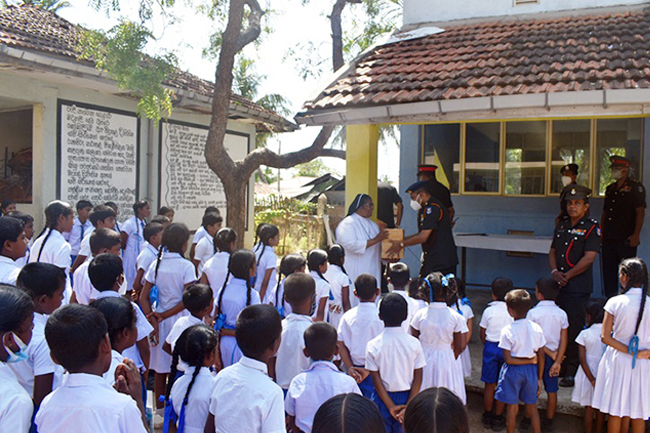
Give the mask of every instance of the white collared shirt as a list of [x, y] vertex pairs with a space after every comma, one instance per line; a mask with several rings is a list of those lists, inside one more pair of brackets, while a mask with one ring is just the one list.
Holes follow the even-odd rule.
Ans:
[[45, 397], [36, 416], [35, 421], [39, 432], [46, 433], [146, 433], [140, 412], [135, 401], [130, 396], [119, 393], [105, 380], [100, 376], [88, 374], [70, 374], [65, 384]]
[[30, 429], [33, 410], [33, 403], [31, 397], [20, 384], [11, 369], [5, 363], [0, 363], [0, 431], [10, 433], [27, 433]]
[[197, 244], [195, 249], [194, 260], [199, 260], [198, 273], [200, 275], [206, 262], [214, 255], [214, 240], [212, 236], [206, 235]]
[[[217, 378], [205, 367], [201, 367], [188, 397], [188, 403], [185, 407], [185, 433], [203, 433], [205, 424], [208, 417], [209, 411], [210, 397]], [[175, 413], [180, 417], [183, 402], [196, 367], [190, 367], [188, 366], [184, 374], [174, 382], [170, 395]]]
[[[642, 288], [631, 288], [626, 293], [610, 298], [607, 302], [604, 308], [606, 312], [614, 316], [612, 332], [615, 339], [627, 345], [634, 334], [641, 303]], [[646, 297], [646, 305], [638, 331], [639, 343], [639, 350], [650, 349], [650, 297]]]
[[201, 225], [196, 231], [193, 237], [193, 239], [192, 243], [195, 244], [199, 244], [197, 243], [206, 236], [208, 235], [208, 234], [205, 228]]
[[215, 300], [218, 292], [224, 285], [228, 272], [228, 266], [230, 255], [228, 252], [218, 252], [211, 257], [211, 258], [207, 260], [202, 270], [203, 274], [206, 275], [209, 284], [212, 289]]
[[95, 231], [95, 227], [92, 227], [91, 230], [87, 231], [82, 240], [81, 241], [80, 248], [78, 254], [79, 255], [85, 256], [87, 258], [91, 256], [92, 256], [91, 250], [90, 247], [90, 238], [91, 234]]
[[329, 309], [329, 299], [331, 288], [329, 282], [320, 277], [316, 271], [310, 271], [310, 274], [313, 278], [315, 282], [315, 300], [317, 308], [316, 308], [312, 317], [313, 320], [316, 320], [317, 315], [319, 306], [321, 299], [325, 298], [327, 299], [324, 311], [325, 313], [324, 320], [326, 320]]
[[182, 296], [185, 285], [192, 283], [196, 281], [196, 274], [194, 266], [191, 262], [177, 253], [164, 252], [158, 268], [157, 277], [156, 274], [156, 260], [151, 264], [145, 276], [146, 281], [157, 286], [159, 293], [159, 302], [157, 311], [162, 312], [169, 310], [182, 302]]
[[115, 373], [118, 365], [124, 361], [124, 356], [115, 350], [113, 349], [111, 352], [111, 363], [109, 369], [103, 374], [103, 378], [112, 386], [116, 381], [115, 377]]
[[257, 244], [260, 246], [254, 249], [258, 264], [257, 269], [255, 287], [256, 291], [260, 292], [263, 281], [267, 270], [272, 270], [265, 295], [265, 299], [263, 300], [266, 304], [269, 297], [270, 293], [274, 291], [277, 284], [277, 256], [273, 247], [261, 244]]
[[546, 342], [543, 331], [539, 325], [527, 319], [519, 319], [508, 325], [502, 330], [499, 343], [499, 348], [510, 351], [512, 357], [523, 358], [531, 358], [535, 356], [537, 351], [545, 346]]
[[557, 351], [560, 345], [561, 331], [569, 328], [568, 318], [567, 314], [552, 300], [542, 300], [533, 308], [527, 314], [526, 318], [539, 325], [543, 330], [547, 348], [552, 351]]
[[144, 238], [143, 234], [146, 221], [138, 219], [136, 216], [131, 216], [128, 220], [124, 222], [120, 230], [128, 235], [125, 251], [130, 251], [135, 258], [141, 250], [144, 243]]
[[[83, 225], [78, 218], [75, 218], [71, 231], [64, 236], [70, 245], [71, 247], [71, 255], [78, 255], [80, 250], [80, 245], [83, 238], [88, 233], [93, 229], [93, 225], [88, 218]], [[83, 236], [82, 233], [82, 226], [83, 228]]]
[[448, 307], [445, 302], [431, 302], [428, 308], [419, 310], [414, 316], [411, 323], [411, 327], [420, 332], [419, 339], [423, 347], [437, 347], [451, 348], [454, 333], [464, 333], [468, 332], [467, 323], [463, 316], [456, 311]]
[[254, 359], [243, 356], [239, 362], [224, 369], [217, 374], [211, 396], [209, 409], [215, 420], [215, 433], [286, 433], [283, 397], [282, 389], [268, 377], [267, 365]]
[[94, 289], [88, 275], [88, 268], [92, 260], [87, 260], [78, 267], [73, 274], [74, 282], [73, 290], [75, 294], [77, 302], [84, 305], [89, 305]]
[[416, 300], [408, 296], [405, 290], [396, 290], [394, 289], [392, 293], [398, 294], [406, 300], [407, 304], [407, 318], [402, 322], [401, 327], [404, 331], [404, 332], [409, 333], [410, 329], [410, 324], [414, 315], [420, 308]]
[[8, 257], [4, 256], [0, 256], [0, 283], [12, 285], [16, 285], [16, 281], [21, 269], [16, 263], [15, 261]]
[[[176, 345], [176, 343], [181, 334], [187, 329], [192, 326], [205, 323], [202, 320], [193, 316], [194, 315], [189, 314], [178, 319], [174, 324], [170, 332], [165, 340], [171, 347], [172, 353]], [[181, 359], [179, 358], [177, 369], [183, 372], [188, 370], [189, 365]], [[180, 414], [178, 411], [177, 413], [179, 416]]]
[[509, 324], [513, 323], [514, 319], [509, 315], [505, 301], [492, 301], [484, 311], [480, 323], [479, 327], [486, 329], [486, 341], [499, 343], [502, 329]]
[[136, 274], [141, 268], [143, 271], [143, 276], [141, 282], [143, 286], [145, 282], [145, 275], [152, 263], [154, 263], [157, 259], [158, 254], [158, 250], [152, 246], [149, 242], [145, 242], [144, 247], [141, 251], [137, 257], [136, 262]]
[[367, 343], [365, 368], [370, 371], [378, 371], [386, 391], [391, 392], [410, 391], [413, 382], [414, 370], [425, 367], [426, 363], [421, 344], [417, 338], [405, 333], [401, 327], [384, 328], [384, 332]]
[[[35, 241], [30, 254], [29, 263], [38, 262], [49, 263], [65, 270], [66, 276], [66, 287], [64, 295], [64, 303], [68, 302], [72, 293], [72, 286], [71, 288], [69, 273], [71, 265], [71, 246], [65, 239], [61, 233], [57, 230], [52, 230], [48, 238], [49, 228]], [[41, 246], [47, 237], [47, 241], [41, 250]]]
[[380, 320], [377, 308], [374, 302], [361, 302], [358, 306], [349, 310], [343, 315], [339, 324], [338, 335], [338, 341], [342, 341], [349, 351], [353, 365], [363, 367], [365, 363], [366, 346], [368, 342], [380, 334], [384, 328], [383, 322]]
[[[247, 288], [246, 281], [241, 279], [233, 278], [226, 286], [223, 290], [225, 290], [221, 303], [221, 313], [226, 316], [225, 326], [226, 324], [234, 329], [238, 314], [249, 305], [246, 304], [247, 298]], [[260, 300], [259, 293], [251, 287], [250, 305], [260, 304]], [[219, 298], [222, 294], [220, 289], [214, 304], [218, 306]]]
[[281, 343], [276, 356], [276, 382], [284, 389], [288, 389], [292, 379], [297, 375], [308, 368], [310, 364], [310, 360], [304, 355], [303, 350], [305, 346], [304, 337], [304, 332], [313, 322], [311, 317], [298, 314], [289, 314], [282, 322], [282, 334]]
[[340, 371], [332, 362], [324, 361], [317, 361], [312, 363], [308, 370], [298, 375], [292, 380], [285, 399], [285, 410], [291, 416], [295, 416], [296, 426], [305, 433], [310, 433], [315, 415], [320, 406], [329, 399], [338, 395], [352, 393], [361, 394], [355, 379]]
[[351, 289], [352, 283], [348, 275], [344, 273], [341, 267], [337, 265], [330, 264], [324, 275], [329, 283], [331, 292], [334, 298], [330, 303], [341, 307], [343, 306], [342, 294], [342, 290], [344, 287], [348, 287], [348, 291], [349, 297], [354, 297]]

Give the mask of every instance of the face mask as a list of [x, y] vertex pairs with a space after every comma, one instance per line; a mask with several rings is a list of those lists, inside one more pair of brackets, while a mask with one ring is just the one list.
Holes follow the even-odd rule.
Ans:
[[418, 211], [422, 209], [422, 205], [418, 202], [415, 200], [411, 200], [410, 205], [410, 206], [413, 210], [417, 212]]
[[566, 186], [572, 183], [572, 178], [568, 176], [562, 176], [562, 182], [563, 186]]
[[621, 173], [623, 172], [619, 169], [615, 169], [614, 171], [613, 169], [611, 175], [612, 179], [617, 180], [621, 179], [623, 174]]
[[3, 343], [4, 348], [8, 355], [6, 362], [8, 364], [12, 363], [16, 363], [24, 361], [28, 359], [28, 355], [26, 352], [27, 345], [14, 333], [12, 331], [11, 333], [15, 342], [19, 346], [19, 350], [16, 354]]

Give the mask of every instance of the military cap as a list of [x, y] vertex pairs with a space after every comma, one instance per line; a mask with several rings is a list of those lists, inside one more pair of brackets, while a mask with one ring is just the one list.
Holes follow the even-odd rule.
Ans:
[[569, 200], [588, 199], [592, 191], [590, 188], [580, 185], [571, 184], [564, 188], [564, 199], [568, 201]]
[[406, 190], [407, 193], [411, 193], [427, 187], [429, 183], [428, 181], [418, 181], [409, 186]]
[[423, 173], [435, 173], [438, 167], [435, 165], [424, 164], [422, 165], [418, 165], [418, 174]]
[[577, 175], [578, 173], [579, 166], [578, 165], [574, 163], [570, 163], [565, 165], [561, 167], [560, 172], [562, 175], [566, 172], [570, 172]]
[[610, 168], [617, 166], [619, 166], [630, 167], [631, 163], [631, 160], [625, 157], [616, 155], [612, 155], [611, 157], [610, 155]]

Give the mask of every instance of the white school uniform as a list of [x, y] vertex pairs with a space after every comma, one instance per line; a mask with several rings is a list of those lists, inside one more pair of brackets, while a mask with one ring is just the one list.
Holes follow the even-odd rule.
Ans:
[[125, 358], [120, 353], [113, 349], [111, 352], [111, 363], [109, 369], [103, 374], [103, 378], [111, 385], [112, 385], [116, 382], [115, 373], [118, 365], [123, 362]]
[[285, 433], [285, 416], [282, 390], [268, 375], [267, 365], [252, 358], [242, 357], [237, 363], [224, 369], [217, 374], [210, 400], [209, 412], [215, 417], [215, 433], [223, 433], [260, 432], [267, 433]]
[[348, 275], [344, 273], [341, 267], [337, 265], [330, 264], [324, 276], [329, 283], [331, 292], [334, 299], [329, 301], [328, 306], [329, 315], [326, 320], [336, 328], [337, 328], [344, 311], [343, 310], [343, 303], [342, 292], [344, 287], [348, 290], [349, 298], [355, 297], [351, 290], [352, 283]]
[[422, 309], [427, 309], [429, 304], [425, 301], [421, 299], [410, 298], [414, 300], [417, 305], [417, 309], [416, 312]]
[[263, 281], [266, 271], [270, 269], [272, 270], [263, 302], [269, 304], [271, 299], [270, 295], [275, 290], [275, 286], [277, 283], [277, 256], [273, 247], [269, 246], [265, 246], [262, 244], [258, 244], [254, 251], [258, 264], [255, 285], [255, 290], [260, 293]]
[[[224, 327], [231, 329], [235, 329], [236, 320], [238, 315], [243, 309], [247, 307], [247, 285], [245, 280], [234, 278], [224, 288], [225, 291], [221, 303], [221, 313], [226, 316]], [[235, 364], [243, 355], [237, 345], [235, 337], [223, 335], [220, 339], [220, 346], [222, 361], [224, 367]], [[250, 305], [255, 305], [260, 303], [259, 293], [255, 290], [251, 288], [250, 299]], [[221, 289], [216, 299], [217, 303], [221, 293]]]
[[[472, 368], [471, 363], [471, 358], [468, 345], [465, 349], [456, 360], [457, 362], [461, 363], [462, 368], [464, 377], [470, 377]], [[452, 309], [456, 310], [460, 314], [464, 317], [467, 322], [474, 317], [473, 311], [470, 305], [462, 304], [460, 300], [458, 302], [459, 307], [452, 305]]]
[[28, 357], [26, 360], [18, 363], [7, 364], [30, 397], [33, 397], [34, 381], [34, 377], [50, 374], [53, 374], [53, 382], [52, 389], [56, 389], [61, 383], [63, 375], [63, 369], [60, 365], [55, 364], [50, 355], [50, 350], [44, 335], [45, 326], [47, 321], [47, 316], [39, 313], [34, 313], [34, 327], [32, 331], [32, 338], [26, 349]]
[[71, 255], [75, 256], [79, 254], [81, 242], [87, 233], [93, 230], [93, 225], [88, 218], [83, 225], [78, 218], [75, 218], [71, 231], [63, 234], [64, 237], [71, 247]]
[[314, 361], [305, 372], [299, 374], [292, 380], [285, 398], [285, 410], [290, 416], [294, 416], [296, 425], [302, 432], [311, 433], [314, 417], [321, 405], [331, 398], [341, 394], [346, 394], [350, 393], [361, 394], [359, 387], [354, 379], [341, 371], [330, 361]]
[[144, 245], [144, 237], [143, 233], [146, 221], [139, 219], [135, 216], [131, 216], [122, 226], [120, 230], [128, 235], [126, 246], [123, 253], [123, 264], [125, 277], [127, 281], [128, 287], [132, 287], [135, 279], [137, 258]]
[[[209, 412], [210, 397], [217, 378], [205, 367], [200, 367], [199, 372], [195, 379], [188, 397], [188, 402], [185, 408], [185, 433], [203, 433], [205, 424], [207, 420]], [[175, 413], [180, 417], [183, 402], [196, 367], [188, 367], [183, 375], [175, 381], [170, 392], [170, 396]]]
[[542, 300], [533, 308], [528, 312], [526, 318], [539, 325], [543, 330], [547, 348], [552, 351], [558, 351], [560, 343], [561, 331], [569, 328], [568, 318], [567, 314], [552, 300]]
[[228, 252], [218, 252], [211, 257], [211, 258], [207, 260], [202, 270], [203, 274], [207, 277], [209, 285], [212, 289], [213, 295], [216, 303], [217, 293], [224, 285], [226, 278], [228, 275], [228, 266], [230, 255]]
[[198, 273], [200, 275], [205, 264], [214, 254], [214, 241], [213, 237], [207, 235], [198, 242], [195, 249], [194, 260], [199, 260]]
[[544, 332], [538, 324], [526, 319], [520, 319], [515, 321], [511, 324], [506, 326], [502, 331], [499, 342], [499, 348], [510, 351], [511, 357], [522, 358], [531, 358], [535, 357], [538, 350], [544, 347], [547, 343], [544, 336]]
[[292, 309], [290, 304], [284, 299], [284, 285], [286, 278], [276, 285], [276, 286], [269, 296], [269, 303], [274, 306], [279, 310], [280, 307], [284, 307], [283, 308], [284, 317], [288, 317], [288, 315], [292, 313]]
[[308, 368], [310, 364], [309, 358], [304, 355], [303, 350], [305, 348], [304, 335], [305, 330], [313, 323], [311, 317], [305, 315], [295, 314], [289, 314], [282, 322], [282, 336], [280, 346], [276, 355], [276, 381], [284, 390], [288, 389], [292, 379], [300, 373]]
[[46, 433], [146, 433], [139, 409], [131, 396], [119, 393], [100, 376], [88, 374], [70, 374], [65, 384], [44, 398], [35, 420], [39, 432]]
[[21, 269], [16, 263], [15, 261], [8, 257], [4, 256], [0, 256], [0, 283], [12, 285], [16, 285], [16, 281]]
[[[608, 345], [598, 368], [597, 379], [592, 403], [592, 407], [610, 415], [635, 419], [650, 419], [650, 400], [646, 397], [650, 387], [650, 360], [644, 359], [637, 359], [635, 369], [632, 368], [633, 355], [619, 351]], [[633, 336], [640, 308], [642, 289], [638, 288], [632, 288], [625, 293], [609, 299], [605, 306], [605, 311], [613, 316], [613, 338], [627, 346]], [[646, 305], [638, 331], [639, 345], [639, 351], [650, 349], [650, 298], [646, 297]]]
[[342, 316], [338, 330], [338, 340], [344, 343], [350, 353], [351, 359], [354, 366], [360, 367], [364, 367], [366, 362], [366, 347], [368, 342], [380, 334], [384, 329], [384, 323], [380, 320], [376, 305], [372, 302], [360, 302], [358, 306], [349, 310]]
[[[157, 260], [151, 264], [145, 276], [146, 281], [158, 287], [159, 299], [156, 312], [165, 312], [182, 302], [182, 296], [185, 285], [196, 282], [196, 275], [194, 265], [177, 253], [165, 252], [161, 259], [156, 277]], [[158, 323], [158, 345], [151, 348], [150, 368], [159, 373], [170, 373], [172, 357], [162, 350], [162, 342], [166, 339], [174, 324], [178, 319], [189, 314], [186, 309]]]
[[74, 272], [73, 277], [75, 283], [73, 289], [77, 302], [87, 306], [92, 298], [94, 288], [89, 278], [88, 272], [88, 268], [92, 260], [87, 260], [79, 266]]
[[479, 326], [486, 330], [486, 340], [492, 342], [498, 343], [500, 339], [502, 329], [509, 324], [513, 323], [514, 319], [509, 315], [505, 301], [492, 301], [484, 311]]
[[[409, 333], [410, 329], [410, 324], [412, 319], [414, 315], [420, 308], [416, 300], [408, 296], [405, 290], [398, 290], [394, 289], [392, 293], [398, 294], [406, 300], [407, 304], [407, 318], [402, 322], [401, 327], [404, 331], [404, 332]], [[425, 307], [427, 306], [425, 302]]]
[[[138, 255], [136, 261], [136, 274], [141, 269], [146, 273], [153, 262], [157, 261], [158, 254], [158, 250], [149, 243], [145, 241], [144, 245], [141, 251]], [[141, 283], [144, 285], [145, 280], [143, 273], [143, 277]], [[133, 286], [131, 284], [131, 289]]]
[[466, 394], [462, 368], [461, 364], [457, 363], [452, 349], [453, 337], [455, 333], [464, 333], [468, 332], [466, 321], [463, 316], [450, 308], [443, 302], [432, 302], [426, 310], [422, 309], [415, 314], [411, 323], [411, 327], [420, 332], [419, 339], [422, 345], [427, 365], [423, 372], [422, 390], [432, 387], [446, 387], [457, 395], [465, 405], [466, 401]]
[[33, 245], [35, 239], [32, 237], [33, 238], [28, 240], [26, 252], [24, 256], [16, 260], [15, 263], [18, 267], [22, 269], [29, 261], [29, 258], [31, 254], [31, 249]]
[[20, 384], [11, 369], [5, 364], [1, 362], [0, 367], [0, 407], [0, 431], [4, 432], [27, 433], [30, 429], [33, 410], [33, 403], [31, 397]]
[[95, 230], [95, 227], [91, 227], [93, 228], [86, 233], [81, 241], [80, 247], [78, 255], [84, 256], [87, 258], [92, 256], [91, 250], [90, 247], [90, 237]]
[[71, 246], [65, 239], [59, 230], [53, 230], [41, 252], [41, 247], [50, 230], [48, 228], [34, 243], [29, 259], [29, 263], [37, 262], [50, 263], [65, 270], [66, 276], [66, 288], [64, 294], [64, 304], [68, 304], [72, 291], [69, 274], [71, 263]]
[[[201, 319], [197, 318], [190, 314], [183, 317], [179, 318], [173, 326], [165, 341], [167, 343], [171, 346], [172, 354], [175, 347], [177, 341], [181, 334], [187, 329], [192, 326], [201, 324], [205, 323]], [[189, 365], [181, 359], [179, 358], [177, 369], [178, 371], [185, 372], [189, 367]], [[177, 413], [179, 416], [180, 414], [178, 411]]]
[[414, 370], [426, 367], [426, 362], [420, 340], [404, 332], [401, 327], [384, 328], [384, 332], [367, 343], [365, 368], [372, 372], [379, 372], [383, 384], [387, 392], [398, 392], [410, 390], [413, 382]]
[[331, 289], [330, 284], [318, 275], [317, 271], [310, 271], [310, 275], [314, 278], [315, 284], [315, 296], [316, 308], [312, 317], [313, 320], [317, 320], [316, 319], [320, 302], [325, 297], [326, 302], [323, 321], [327, 321], [328, 317], [329, 305], [330, 300], [329, 300]]
[[193, 237], [192, 245], [193, 244], [197, 244], [206, 236], [208, 236], [207, 230], [201, 225], [196, 231]]
[[[597, 323], [592, 325], [587, 329], [581, 331], [575, 341], [585, 348], [587, 364], [592, 375], [597, 379], [598, 367], [607, 346], [602, 342], [601, 337], [602, 323]], [[572, 400], [582, 406], [591, 406], [592, 404], [594, 387], [587, 377], [581, 365], [580, 364], [575, 379], [575, 385], [572, 394]]]

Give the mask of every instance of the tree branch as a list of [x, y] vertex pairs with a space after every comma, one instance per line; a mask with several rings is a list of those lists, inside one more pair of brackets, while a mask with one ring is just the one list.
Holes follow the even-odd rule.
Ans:
[[346, 158], [346, 151], [344, 150], [339, 149], [325, 148], [326, 149], [322, 149], [319, 156], [322, 157], [328, 157], [337, 158], [345, 160]]
[[241, 32], [237, 41], [237, 52], [240, 52], [244, 47], [257, 39], [261, 32], [261, 19], [265, 12], [261, 8], [257, 0], [244, 0], [244, 3], [249, 7], [250, 11], [248, 18], [248, 24], [245, 30]]
[[348, 3], [352, 4], [356, 3], [357, 4], [362, 2], [362, 0], [336, 0], [335, 4], [334, 4], [330, 15], [330, 19], [332, 35], [332, 52], [333, 70], [336, 71], [344, 65], [343, 50], [343, 36], [341, 18], [343, 10]]

